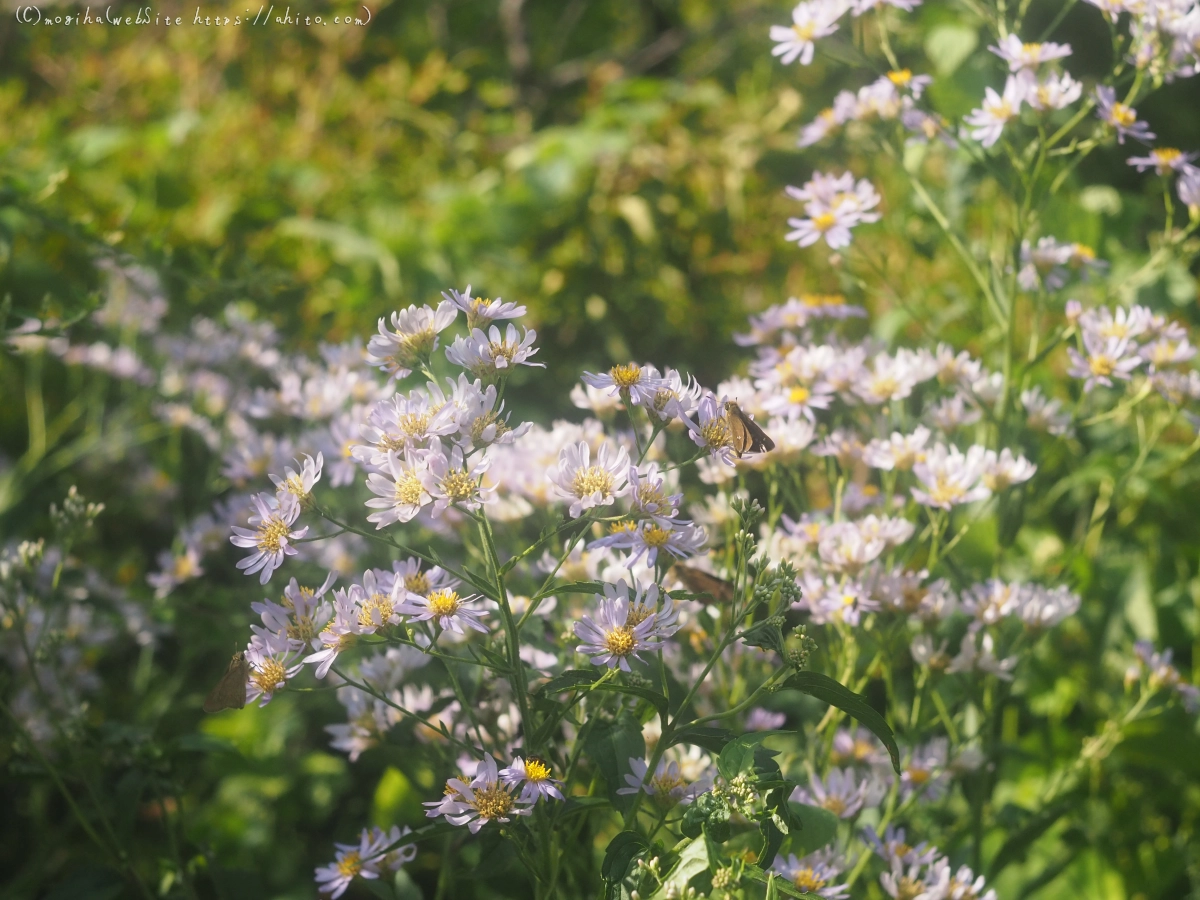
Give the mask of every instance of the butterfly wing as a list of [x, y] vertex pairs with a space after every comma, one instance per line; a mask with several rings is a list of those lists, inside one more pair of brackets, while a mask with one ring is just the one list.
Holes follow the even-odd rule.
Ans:
[[250, 674], [250, 667], [243, 651], [234, 655], [225, 674], [207, 696], [203, 705], [204, 712], [213, 713], [226, 709], [244, 709], [246, 698], [246, 687]]
[[692, 592], [698, 594], [708, 594], [716, 603], [729, 603], [734, 597], [734, 586], [729, 582], [702, 570], [677, 563], [672, 570], [672, 574]]
[[726, 417], [732, 437], [732, 448], [739, 459], [747, 452], [761, 452], [773, 450], [776, 443], [749, 416], [745, 414], [735, 402], [726, 402]]

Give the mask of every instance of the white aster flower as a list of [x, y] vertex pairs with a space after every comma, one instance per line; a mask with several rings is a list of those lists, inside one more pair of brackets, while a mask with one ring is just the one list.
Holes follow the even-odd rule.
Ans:
[[458, 337], [446, 351], [447, 360], [468, 370], [476, 377], [488, 380], [494, 380], [508, 376], [518, 364], [545, 368], [545, 364], [529, 361], [538, 351], [533, 345], [537, 333], [532, 329], [526, 329], [524, 335], [520, 335], [514, 325], [508, 324], [503, 335], [497, 326], [492, 325], [486, 334], [480, 329], [474, 329], [469, 337]]
[[1000, 661], [994, 654], [994, 639], [990, 633], [968, 632], [962, 639], [959, 654], [952, 659], [946, 669], [947, 673], [972, 672], [977, 671], [992, 675], [1002, 680], [1012, 680], [1011, 670], [1016, 666], [1017, 660], [1014, 656]]
[[1063, 71], [1062, 73], [1053, 73], [1034, 83], [1030, 83], [1026, 96], [1026, 102], [1034, 109], [1040, 112], [1047, 112], [1062, 109], [1080, 99], [1082, 92], [1082, 84]]
[[837, 29], [837, 21], [844, 11], [844, 7], [837, 3], [820, 0], [806, 0], [795, 7], [792, 13], [793, 25], [789, 27], [781, 26], [771, 26], [769, 36], [777, 45], [771, 49], [772, 55], [780, 58], [782, 63], [789, 65], [798, 59], [802, 65], [809, 65], [813, 58], [816, 39], [833, 34]]
[[237, 567], [249, 575], [260, 571], [260, 584], [266, 584], [274, 571], [280, 566], [286, 556], [295, 555], [298, 551], [290, 542], [305, 537], [308, 527], [293, 531], [292, 527], [300, 513], [300, 505], [296, 495], [285, 493], [278, 497], [261, 493], [254, 495], [253, 502], [258, 513], [249, 517], [250, 529], [233, 526], [230, 541], [236, 546], [255, 550], [250, 556], [238, 562]]
[[645, 590], [638, 584], [632, 600], [629, 595], [629, 585], [622, 579], [616, 585], [605, 584], [605, 598], [599, 598], [599, 608], [595, 618], [586, 616], [574, 625], [574, 633], [583, 643], [576, 647], [577, 652], [589, 655], [593, 664], [630, 671], [629, 656], [641, 661], [640, 652], [658, 649], [663, 638], [668, 637], [679, 627], [672, 603], [661, 610], [657, 609], [658, 586], [653, 583]]
[[466, 313], [467, 327], [470, 330], [487, 326], [497, 319], [514, 319], [526, 315], [526, 307], [512, 302], [503, 302], [500, 297], [493, 300], [471, 296], [472, 286], [468, 284], [465, 291], [461, 293], [452, 288], [448, 292], [442, 292], [442, 296], [456, 307]]
[[842, 869], [834, 852], [830, 848], [812, 853], [800, 858], [790, 853], [786, 858], [780, 855], [776, 857], [770, 868], [794, 885], [801, 893], [810, 894], [823, 900], [841, 900], [849, 896], [850, 888], [848, 884], [833, 884], [841, 873]]
[[923, 505], [949, 510], [958, 505], [985, 499], [991, 495], [991, 491], [981, 482], [986, 449], [977, 445], [972, 446], [965, 455], [954, 446], [947, 447], [940, 443], [927, 453], [925, 460], [914, 465], [913, 472], [922, 484], [922, 489], [912, 488], [913, 498]]
[[289, 467], [285, 468], [285, 475], [281, 478], [273, 474], [269, 477], [276, 486], [277, 494], [288, 493], [293, 494], [302, 504], [310, 498], [313, 486], [320, 480], [324, 461], [323, 454], [318, 452], [316, 459], [309, 455], [305, 455], [303, 464], [297, 463], [300, 467], [300, 473]]
[[824, 781], [815, 774], [811, 776], [807, 787], [797, 787], [792, 794], [791, 800], [826, 809], [841, 818], [852, 818], [862, 809], [866, 799], [868, 784], [866, 779], [860, 782], [854, 769], [850, 768], [839, 769], [835, 768], [828, 772]]
[[634, 405], [648, 405], [653, 403], [656, 392], [664, 385], [656, 370], [649, 366], [644, 367], [634, 363], [613, 366], [607, 373], [597, 374], [586, 372], [580, 377], [586, 386], [608, 391], [611, 395], [627, 399]]
[[532, 812], [533, 803], [525, 803], [514, 795], [515, 786], [501, 780], [496, 762], [490, 754], [478, 763], [475, 776], [468, 785], [462, 778], [447, 779], [444, 798], [440, 801], [423, 803], [429, 809], [426, 815], [431, 818], [444, 817], [446, 821], [456, 826], [466, 824], [473, 835], [491, 820], [507, 824], [513, 816], [528, 815]]
[[1010, 449], [1004, 447], [999, 455], [990, 450], [986, 452], [983, 464], [982, 483], [994, 493], [1003, 490], [1010, 486], [1028, 481], [1036, 472], [1037, 467], [1022, 456], [1014, 457]]
[[1127, 136], [1142, 142], [1149, 142], [1155, 138], [1155, 134], [1149, 130], [1147, 123], [1138, 120], [1136, 109], [1117, 101], [1115, 89], [1105, 85], [1098, 85], [1095, 90], [1098, 117], [1116, 130], [1118, 143], [1123, 144]]
[[481, 595], [475, 594], [463, 597], [450, 587], [431, 591], [427, 596], [409, 593], [403, 601], [395, 606], [395, 611], [400, 614], [410, 616], [413, 622], [435, 620], [441, 629], [463, 634], [463, 625], [482, 633], [488, 633], [488, 627], [481, 622], [482, 615], [487, 615], [486, 611], [477, 609], [470, 605], [479, 599]]
[[917, 426], [911, 435], [905, 435], [895, 432], [886, 440], [874, 439], [864, 448], [862, 456], [863, 462], [872, 467], [884, 470], [908, 471], [917, 463], [924, 459], [924, 449], [931, 434], [929, 430], [923, 426]]
[[366, 502], [366, 506], [380, 511], [367, 516], [367, 520], [375, 523], [377, 530], [394, 523], [411, 521], [432, 498], [425, 484], [426, 466], [426, 452], [405, 449], [402, 457], [393, 450], [386, 453], [384, 473], [371, 473], [366, 480], [367, 487], [378, 496]]
[[1002, 94], [998, 94], [990, 87], [985, 88], [985, 99], [981, 107], [973, 111], [963, 121], [971, 127], [970, 136], [981, 143], [982, 147], [991, 147], [999, 140], [1004, 128], [1009, 122], [1018, 117], [1030, 84], [1026, 79], [1016, 75], [1009, 75]]
[[1086, 356], [1072, 348], [1068, 348], [1071, 364], [1067, 374], [1073, 377], [1085, 379], [1084, 388], [1086, 393], [1098, 384], [1113, 387], [1113, 379], [1129, 381], [1133, 370], [1145, 361], [1136, 354], [1136, 346], [1126, 338], [1109, 337], [1105, 338], [1089, 329], [1082, 333]]
[[469, 460], [465, 459], [462, 447], [456, 444], [452, 446], [449, 455], [443, 452], [440, 441], [434, 440], [420, 476], [423, 488], [434, 501], [432, 513], [436, 517], [452, 505], [460, 509], [477, 510], [482, 504], [491, 502], [495, 496], [494, 488], [481, 485], [482, 476], [488, 471], [492, 458], [484, 453]]
[[587, 509], [609, 505], [618, 497], [627, 495], [631, 490], [628, 480], [630, 464], [628, 454], [622, 446], [614, 451], [608, 442], [602, 443], [593, 464], [591, 457], [591, 450], [586, 440], [565, 445], [560, 451], [557, 466], [547, 470], [546, 477], [554, 486], [554, 496], [571, 501], [570, 516], [578, 518]]
[[378, 334], [370, 340], [367, 350], [367, 362], [387, 372], [394, 378], [405, 378], [414, 368], [428, 364], [429, 358], [438, 345], [438, 333], [451, 325], [458, 314], [453, 302], [443, 301], [435, 310], [428, 306], [411, 306], [398, 312], [393, 312], [391, 317], [392, 331], [387, 330], [383, 317], [378, 320]]
[[1033, 69], [1048, 61], [1064, 58], [1071, 55], [1070, 45], [1053, 43], [1024, 43], [1014, 34], [1010, 33], [999, 42], [999, 46], [989, 46], [989, 50], [1008, 62], [1011, 72], [1017, 72], [1023, 69]]
[[712, 787], [711, 777], [702, 774], [697, 780], [690, 780], [683, 774], [679, 761], [662, 758], [657, 765], [653, 776], [647, 782], [648, 764], [646, 760], [629, 757], [630, 773], [624, 776], [627, 786], [617, 789], [619, 795], [632, 795], [644, 790], [659, 807], [668, 808], [677, 804], [688, 804]]
[[251, 669], [249, 680], [246, 686], [246, 703], [260, 700], [260, 706], [265, 706], [277, 692], [285, 687], [288, 680], [300, 672], [304, 664], [299, 658], [300, 650], [290, 641], [286, 632], [275, 633], [256, 628], [255, 632], [245, 652], [245, 658]]
[[555, 799], [561, 801], [565, 799], [561, 791], [561, 783], [553, 778], [551, 767], [545, 760], [535, 757], [524, 758], [516, 756], [511, 765], [499, 771], [499, 777], [508, 786], [523, 786], [519, 801], [527, 803], [535, 803], [542, 799]]

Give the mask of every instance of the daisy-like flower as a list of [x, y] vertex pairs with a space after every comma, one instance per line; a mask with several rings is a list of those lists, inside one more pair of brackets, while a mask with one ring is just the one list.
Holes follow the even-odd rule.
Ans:
[[644, 791], [660, 807], [666, 808], [679, 804], [688, 804], [712, 787], [711, 777], [702, 774], [697, 780], [690, 780], [683, 774], [679, 761], [661, 758], [653, 775], [647, 782], [648, 764], [646, 760], [630, 756], [629, 763], [631, 771], [624, 776], [627, 786], [616, 790], [619, 795], [632, 795]]
[[1030, 479], [1037, 472], [1037, 466], [1029, 461], [1023, 456], [1014, 457], [1010, 449], [1004, 447], [999, 455], [990, 450], [985, 453], [983, 467], [982, 482], [990, 491], [997, 492]]
[[610, 444], [606, 442], [601, 445], [593, 464], [589, 444], [585, 441], [567, 444], [560, 450], [557, 466], [547, 470], [546, 477], [553, 485], [554, 496], [572, 501], [568, 512], [574, 518], [581, 516], [585, 510], [612, 504], [616, 498], [627, 495], [632, 490], [628, 482], [630, 460], [624, 448], [619, 446], [614, 453]]
[[535, 757], [523, 758], [517, 755], [510, 766], [499, 771], [499, 777], [506, 785], [515, 786], [523, 785], [520, 797], [521, 802], [534, 804], [543, 799], [564, 800], [560, 782], [553, 778], [551, 766], [545, 760]]
[[817, 208], [809, 211], [809, 218], [790, 217], [787, 224], [793, 229], [785, 235], [785, 240], [794, 241], [801, 247], [811, 246], [823, 238], [830, 249], [838, 249], [849, 245], [852, 241], [851, 228], [858, 224], [859, 219], [853, 210], [847, 208], [827, 209]]
[[1083, 338], [1086, 355], [1081, 354], [1074, 348], [1068, 348], [1071, 364], [1067, 374], [1073, 377], [1085, 379], [1084, 391], [1089, 393], [1097, 384], [1113, 387], [1113, 379], [1130, 381], [1132, 371], [1145, 361], [1136, 354], [1136, 345], [1132, 345], [1127, 338], [1104, 337], [1092, 331], [1084, 331]]
[[971, 127], [970, 136], [984, 147], [991, 147], [999, 140], [1004, 128], [1009, 122], [1018, 117], [1029, 87], [1028, 80], [1017, 75], [1009, 75], [1002, 94], [998, 94], [990, 87], [985, 88], [985, 98], [981, 107], [971, 112], [963, 121]]
[[611, 534], [590, 543], [589, 548], [606, 547], [630, 550], [629, 563], [633, 562], [645, 555], [646, 566], [653, 566], [657, 561], [659, 552], [664, 551], [676, 559], [683, 559], [700, 554], [708, 540], [705, 530], [694, 523], [656, 517], [642, 522], [615, 523]]
[[[407, 394], [399, 394], [373, 405], [360, 431], [364, 442], [353, 447], [352, 454], [363, 463], [378, 468], [385, 468], [387, 454], [392, 451], [400, 452], [411, 449], [422, 449], [431, 439], [452, 434], [457, 430], [456, 416], [458, 411], [452, 403], [433, 403], [425, 391], [415, 390]], [[436, 385], [430, 384], [430, 389], [436, 389]]]
[[1187, 206], [1192, 215], [1198, 214], [1194, 211], [1200, 207], [1200, 170], [1186, 170], [1178, 177], [1176, 188], [1180, 202]]
[[949, 861], [943, 857], [934, 863], [925, 877], [926, 890], [920, 896], [929, 900], [997, 900], [997, 895], [994, 889], [985, 890], [985, 876], [976, 876], [968, 866], [961, 866], [951, 874]]
[[328, 894], [332, 900], [337, 900], [347, 889], [355, 877], [361, 877], [369, 879], [378, 878], [378, 872], [364, 867], [363, 850], [370, 843], [368, 832], [365, 828], [362, 833], [360, 844], [335, 844], [337, 852], [335, 861], [327, 866], [315, 868], [315, 877], [319, 893]]
[[1009, 34], [999, 42], [999, 46], [989, 46], [989, 50], [1006, 61], [1011, 71], [1015, 73], [1023, 69], [1032, 69], [1052, 60], [1064, 58], [1071, 55], [1070, 45], [1054, 43], [1023, 43], [1015, 34]]
[[289, 493], [295, 495], [302, 505], [311, 499], [311, 491], [316, 482], [320, 480], [324, 461], [323, 454], [318, 452], [315, 460], [310, 455], [305, 455], [303, 464], [300, 464], [300, 473], [289, 467], [285, 467], [285, 474], [283, 478], [272, 474], [270, 478], [276, 486], [277, 494]]
[[668, 494], [664, 475], [660, 473], [659, 463], [653, 461], [638, 467], [630, 466], [629, 481], [631, 488], [630, 502], [632, 511], [645, 516], [668, 518], [674, 516], [683, 498], [682, 493]]
[[294, 531], [293, 526], [300, 513], [300, 503], [295, 495], [286, 492], [276, 498], [262, 492], [252, 497], [257, 513], [247, 519], [251, 529], [234, 526], [231, 541], [235, 546], [252, 549], [253, 553], [236, 564], [248, 575], [260, 572], [260, 584], [266, 584], [275, 570], [281, 565], [285, 557], [295, 555], [298, 551], [290, 542], [304, 537], [308, 530], [308, 526]]
[[300, 672], [304, 665], [299, 656], [300, 652], [289, 639], [286, 632], [273, 633], [257, 627], [245, 653], [245, 658], [251, 669], [250, 677], [247, 684], [246, 703], [260, 700], [260, 706], [265, 706], [275, 694], [286, 686], [287, 681]]
[[449, 587], [431, 591], [427, 597], [409, 593], [404, 601], [395, 606], [395, 610], [398, 614], [411, 616], [411, 621], [421, 621], [436, 620], [441, 629], [453, 631], [458, 634], [463, 634], [463, 625], [485, 634], [489, 631], [480, 618], [488, 613], [467, 604], [472, 604], [481, 597], [477, 594], [461, 597], [457, 592]]
[[886, 440], [873, 440], [863, 449], [862, 461], [873, 468], [887, 470], [908, 471], [917, 463], [924, 459], [924, 448], [931, 434], [928, 428], [918, 425], [911, 435], [905, 435], [895, 432]]
[[939, 798], [946, 792], [949, 782], [947, 767], [949, 747], [947, 738], [935, 738], [925, 745], [915, 748], [902, 770], [900, 789], [902, 799], [906, 799], [915, 793], [919, 793], [924, 799], [935, 800]]
[[367, 362], [387, 372], [394, 378], [405, 378], [415, 368], [427, 362], [438, 345], [438, 333], [451, 325], [458, 314], [453, 302], [443, 301], [435, 310], [427, 305], [419, 307], [413, 305], [398, 312], [393, 312], [391, 318], [392, 330], [388, 331], [383, 318], [378, 319], [378, 334], [371, 339], [367, 348]]
[[489, 326], [493, 321], [500, 319], [516, 319], [526, 314], [526, 307], [512, 302], [503, 302], [500, 297], [493, 300], [471, 296], [472, 287], [468, 283], [465, 292], [461, 293], [452, 288], [448, 292], [442, 292], [442, 296], [466, 314], [468, 330]]
[[359, 600], [363, 595], [360, 587], [354, 586], [349, 590], [338, 589], [334, 592], [333, 615], [311, 644], [318, 650], [303, 659], [303, 664], [316, 666], [315, 674], [318, 679], [324, 678], [340, 653], [354, 646], [361, 634], [374, 632], [374, 625], [363, 625]]
[[797, 787], [790, 798], [798, 802], [825, 809], [844, 819], [852, 818], [863, 808], [869, 785], [867, 780], [859, 781], [853, 768], [838, 769], [834, 768], [828, 772], [824, 781], [814, 774], [810, 778], [808, 787]]
[[922, 484], [923, 489], [913, 488], [912, 495], [917, 502], [923, 505], [948, 510], [957, 505], [974, 502], [989, 497], [992, 493], [982, 482], [985, 448], [977, 445], [972, 446], [965, 455], [955, 446], [947, 447], [940, 443], [927, 453], [924, 460], [914, 465], [913, 472]]
[[1038, 81], [1030, 83], [1025, 98], [1030, 107], [1040, 112], [1046, 112], [1062, 109], [1079, 100], [1082, 93], [1082, 84], [1063, 71], [1062, 73], [1053, 73]]
[[524, 335], [520, 335], [516, 327], [510, 323], [503, 334], [497, 326], [491, 325], [486, 334], [479, 328], [473, 329], [470, 336], [457, 338], [446, 351], [447, 360], [470, 371], [475, 377], [490, 381], [505, 377], [518, 365], [545, 367], [543, 363], [529, 361], [538, 351], [533, 345], [537, 333], [532, 329], [526, 329]]
[[976, 632], [969, 632], [962, 639], [959, 654], [952, 659], [946, 669], [948, 673], [963, 673], [977, 671], [992, 675], [1002, 680], [1013, 680], [1011, 672], [1018, 660], [1014, 657], [999, 660], [994, 654], [994, 640], [991, 634], [984, 632], [977, 645]]
[[328, 602], [322, 599], [336, 579], [336, 574], [331, 571], [319, 589], [301, 587], [293, 576], [284, 591], [281, 604], [268, 600], [251, 604], [252, 610], [261, 616], [264, 627], [270, 632], [284, 632], [296, 650], [309, 645], [332, 615], [332, 608]]
[[367, 520], [375, 523], [377, 530], [397, 522], [408, 522], [420, 512], [421, 508], [434, 500], [426, 485], [426, 452], [406, 449], [402, 457], [393, 450], [388, 451], [385, 461], [386, 465], [384, 473], [371, 473], [366, 480], [367, 487], [378, 496], [366, 502], [366, 506], [380, 511], [367, 516]]
[[652, 367], [643, 367], [635, 363], [614, 366], [606, 373], [597, 374], [586, 372], [580, 378], [589, 387], [607, 391], [612, 395], [628, 399], [633, 405], [644, 405], [653, 404], [655, 394], [664, 384]]
[[1167, 176], [1171, 174], [1191, 170], [1196, 172], [1196, 168], [1190, 164], [1199, 156], [1196, 152], [1185, 153], [1175, 148], [1164, 147], [1152, 149], [1146, 157], [1132, 157], [1127, 160], [1128, 164], [1137, 168], [1138, 172], [1143, 172], [1153, 167], [1159, 176]]
[[531, 814], [534, 805], [514, 796], [515, 785], [506, 783], [501, 779], [495, 759], [490, 754], [478, 763], [475, 776], [468, 785], [462, 778], [447, 779], [444, 798], [440, 801], [423, 803], [429, 808], [426, 815], [431, 818], [443, 817], [451, 824], [458, 826], [466, 824], [472, 834], [477, 833], [483, 826], [492, 821], [507, 823], [515, 816]]
[[[471, 385], [471, 389], [456, 392], [459, 412], [457, 418], [458, 439], [465, 447], [486, 447], [495, 444], [509, 444], [528, 433], [532, 426], [530, 422], [520, 423], [515, 429], [509, 426], [509, 416], [504, 407], [504, 401], [499, 399], [498, 391], [495, 385], [488, 385], [485, 389], [478, 380]], [[466, 380], [466, 376], [460, 376], [460, 387]]]
[[771, 866], [771, 870], [778, 873], [789, 881], [802, 893], [811, 894], [824, 900], [841, 900], [849, 896], [850, 888], [848, 884], [834, 884], [842, 870], [834, 852], [830, 849], [818, 851], [798, 859], [793, 853], [786, 857], [778, 855]]
[[789, 65], [799, 59], [801, 65], [809, 65], [813, 60], [816, 39], [833, 34], [837, 29], [837, 22], [844, 9], [838, 4], [816, 0], [806, 0], [795, 7], [792, 12], [793, 26], [770, 26], [769, 38], [777, 44], [771, 51], [773, 56], [780, 57], [782, 64]]
[[1095, 88], [1095, 97], [1097, 105], [1097, 114], [1100, 120], [1116, 129], [1118, 143], [1123, 144], [1127, 136], [1145, 143], [1154, 140], [1155, 134], [1150, 131], [1147, 123], [1138, 120], [1136, 109], [1117, 101], [1115, 89], [1104, 84]]
[[615, 585], [605, 584], [605, 597], [599, 598], [599, 610], [595, 617], [586, 616], [574, 625], [574, 633], [582, 643], [575, 648], [577, 652], [589, 655], [593, 664], [630, 671], [629, 657], [642, 661], [641, 652], [658, 649], [663, 638], [668, 637], [679, 627], [673, 605], [661, 611], [657, 610], [658, 586], [654, 583], [644, 590], [638, 585], [631, 601], [628, 584], [622, 579]]
[[869, 730], [860, 726], [853, 732], [846, 728], [839, 728], [835, 734], [830, 754], [830, 760], [836, 764], [849, 763], [859, 765], [872, 765], [886, 762], [886, 752]]
[[729, 466], [733, 466], [732, 451], [732, 434], [725, 413], [725, 399], [718, 400], [716, 396], [710, 392], [706, 392], [700, 400], [696, 410], [697, 421], [685, 416], [682, 420], [688, 430], [691, 438], [696, 445], [704, 449], [715, 459], [719, 460]]
[[477, 510], [482, 504], [491, 502], [495, 496], [494, 488], [481, 485], [481, 477], [490, 468], [491, 458], [485, 453], [466, 462], [461, 445], [453, 445], [448, 456], [443, 451], [440, 441], [435, 440], [427, 457], [420, 477], [423, 488], [434, 501], [433, 515], [437, 516], [451, 505], [464, 509]]
[[939, 854], [937, 850], [924, 841], [914, 846], [907, 843], [905, 830], [888, 824], [881, 837], [872, 826], [865, 826], [862, 831], [865, 842], [893, 869], [899, 866], [924, 866], [933, 862]]

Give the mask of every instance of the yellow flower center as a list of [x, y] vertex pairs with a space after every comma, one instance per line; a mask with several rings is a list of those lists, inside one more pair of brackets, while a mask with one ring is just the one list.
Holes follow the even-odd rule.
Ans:
[[340, 874], [348, 878], [352, 878], [360, 873], [363, 865], [359, 852], [355, 849], [346, 853], [337, 863], [337, 869]]
[[809, 398], [811, 394], [808, 388], [803, 386], [796, 386], [791, 389], [789, 393], [789, 402], [799, 404], [805, 403]]
[[341, 448], [341, 454], [342, 458], [347, 459], [352, 458], [354, 449], [357, 445], [357, 443], [354, 439], [349, 439], [344, 441]]
[[822, 213], [813, 218], [813, 225], [819, 232], [824, 233], [831, 229], [836, 223], [836, 217], [830, 213]]
[[643, 529], [642, 536], [644, 542], [648, 547], [655, 548], [660, 548], [668, 543], [673, 533], [670, 529], [664, 529], [655, 524], [652, 524]]
[[726, 417], [720, 416], [701, 426], [700, 430], [706, 446], [709, 450], [715, 450], [731, 446], [732, 442], [732, 436]]
[[846, 803], [840, 798], [836, 796], [827, 796], [821, 805], [825, 809], [839, 816], [840, 816], [846, 811], [847, 807]]
[[510, 430], [506, 423], [493, 411], [476, 418], [471, 425], [471, 436], [474, 443], [481, 443], [483, 439], [483, 433], [491, 426], [495, 426], [493, 441], [497, 440]]
[[612, 491], [614, 478], [612, 474], [600, 466], [593, 465], [585, 469], [581, 469], [576, 472], [572, 481], [572, 493], [578, 497], [587, 497], [597, 493], [606, 496]]
[[1111, 116], [1114, 123], [1122, 127], [1128, 128], [1134, 125], [1137, 120], [1136, 111], [1133, 109], [1121, 103], [1115, 103], [1112, 108]]
[[605, 638], [605, 649], [614, 656], [624, 657], [633, 652], [635, 645], [633, 626], [626, 624], [609, 631]]
[[273, 516], [259, 526], [257, 533], [257, 546], [259, 550], [275, 553], [281, 551], [282, 543], [289, 533], [289, 527], [281, 518]]
[[406, 472], [401, 475], [395, 484], [395, 501], [404, 505], [419, 505], [424, 489], [418, 476], [413, 472]]
[[172, 573], [175, 578], [180, 579], [186, 579], [192, 577], [196, 571], [196, 567], [189, 555], [185, 553], [174, 558], [172, 566]]
[[467, 500], [473, 495], [476, 487], [475, 481], [464, 471], [450, 471], [440, 482], [441, 489], [452, 502]]
[[446, 589], [435, 591], [428, 596], [428, 607], [431, 613], [438, 618], [455, 614], [461, 605], [461, 599], [455, 590]]
[[609, 528], [610, 534], [616, 534], [626, 532], [632, 532], [636, 530], [637, 525], [635, 521], [631, 520], [624, 520], [618, 522], [610, 523]]
[[525, 762], [525, 773], [527, 780], [533, 783], [541, 783], [551, 778], [552, 771], [550, 766], [542, 760], [530, 759]]
[[360, 625], [367, 627], [376, 625], [375, 610], [379, 613], [378, 619], [379, 623], [386, 624], [388, 620], [394, 613], [393, 605], [387, 594], [375, 593], [362, 605], [358, 620]]
[[502, 818], [512, 809], [513, 803], [511, 795], [501, 786], [497, 784], [482, 790], [474, 791], [475, 806], [481, 818], [490, 819]]
[[634, 363], [624, 365], [613, 366], [610, 370], [610, 374], [616, 386], [621, 390], [625, 390], [640, 382], [641, 374], [640, 366]]
[[1182, 156], [1181, 151], [1175, 148], [1160, 148], [1153, 151], [1151, 155], [1157, 160], [1160, 169], [1164, 168], [1168, 168]]
[[803, 25], [795, 24], [791, 27], [798, 41], [803, 42], [811, 41], [815, 33], [815, 26], [809, 22]]
[[280, 487], [280, 492], [290, 493], [300, 498], [304, 498], [308, 496], [308, 492], [304, 490], [302, 478], [298, 475], [291, 475]]
[[1036, 58], [1040, 53], [1042, 45], [1039, 43], [1025, 43], [1022, 48], [1027, 57]]
[[997, 103], [991, 104], [985, 102], [984, 107], [987, 112], [991, 114], [993, 118], [1006, 121], [1012, 117], [1013, 113], [1011, 104], [1007, 99], [1001, 98]]
[[897, 886], [897, 892], [895, 896], [895, 900], [915, 900], [920, 894], [924, 893], [926, 887], [923, 881], [915, 880], [907, 876], [903, 876], [900, 880]]
[[418, 572], [417, 573], [405, 576], [404, 580], [406, 589], [411, 592], [422, 596], [428, 593], [430, 586], [428, 578], [426, 574]]
[[252, 679], [263, 692], [272, 692], [282, 685], [285, 680], [285, 668], [280, 662], [268, 658], [262, 664], [261, 670], [253, 673]]
[[912, 80], [912, 73], [910, 69], [905, 68], [900, 70], [890, 71], [887, 75], [888, 79], [895, 85], [899, 87], [908, 85]]
[[429, 412], [422, 413], [407, 413], [399, 415], [397, 423], [401, 431], [411, 437], [421, 437], [425, 435], [431, 417]]
[[919, 786], [923, 785], [929, 781], [931, 777], [931, 772], [926, 769], [910, 767], [906, 770], [909, 777], [910, 781], [914, 786]]
[[626, 627], [632, 629], [636, 627], [652, 615], [656, 613], [655, 609], [640, 603], [630, 609], [627, 616]]
[[1089, 369], [1095, 376], [1105, 377], [1110, 375], [1115, 371], [1116, 365], [1115, 361], [1112, 357], [1102, 354], [1089, 357]]
[[794, 882], [796, 886], [800, 891], [805, 893], [816, 892], [820, 890], [825, 886], [826, 882], [817, 876], [811, 867], [806, 867], [798, 871], [795, 876]]
[[289, 638], [300, 640], [307, 644], [312, 640], [316, 633], [315, 624], [310, 616], [297, 616], [295, 624], [289, 624], [286, 630]]
[[965, 490], [958, 485], [947, 481], [944, 477], [939, 476], [934, 487], [930, 492], [930, 496], [937, 504], [946, 503], [953, 504], [959, 501], [965, 494]]

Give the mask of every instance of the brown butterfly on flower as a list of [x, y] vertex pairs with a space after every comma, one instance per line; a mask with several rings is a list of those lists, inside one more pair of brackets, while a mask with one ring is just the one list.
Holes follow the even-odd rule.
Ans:
[[226, 672], [219, 682], [210, 692], [204, 701], [203, 708], [206, 713], [213, 713], [228, 709], [243, 709], [246, 702], [246, 686], [250, 676], [250, 665], [243, 651], [234, 654]]
[[739, 459], [747, 452], [754, 453], [773, 450], [776, 446], [773, 440], [733, 401], [726, 401], [725, 406], [725, 418], [731, 435], [733, 451]]

